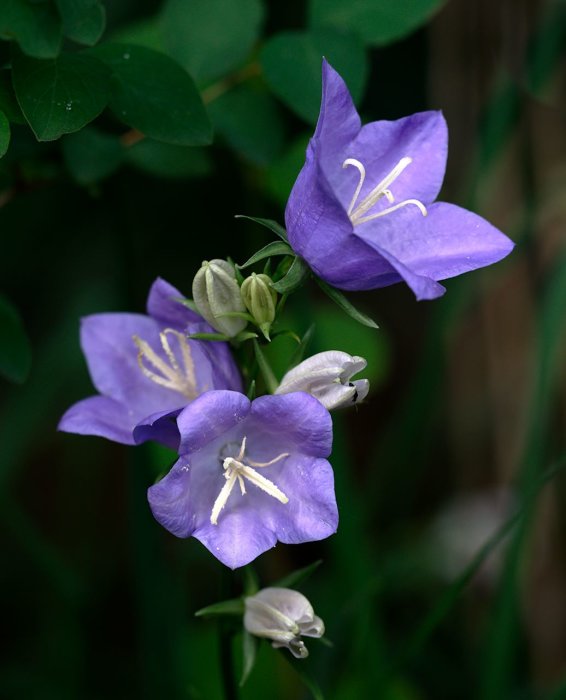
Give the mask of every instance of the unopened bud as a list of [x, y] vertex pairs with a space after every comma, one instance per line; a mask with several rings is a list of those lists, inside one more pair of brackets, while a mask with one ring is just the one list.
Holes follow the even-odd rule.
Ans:
[[255, 595], [245, 598], [244, 626], [247, 631], [257, 636], [270, 639], [274, 648], [287, 647], [296, 658], [304, 658], [308, 657], [308, 651], [300, 636], [319, 638], [324, 634], [324, 624], [320, 617], [315, 615], [312, 606], [306, 597], [300, 593], [291, 589], [274, 587], [262, 589]]
[[269, 339], [269, 329], [275, 318], [276, 311], [277, 293], [271, 286], [271, 280], [266, 274], [253, 274], [245, 279], [241, 287], [241, 296], [244, 303], [254, 320], [265, 336]]
[[361, 401], [367, 396], [369, 389], [369, 381], [365, 379], [351, 381], [351, 377], [365, 368], [367, 363], [363, 357], [353, 356], [341, 351], [326, 351], [317, 354], [305, 360], [285, 374], [275, 394], [283, 394], [300, 391], [312, 394], [329, 410], [345, 407]]
[[196, 274], [192, 285], [193, 298], [198, 311], [207, 322], [214, 328], [227, 336], [232, 337], [238, 334], [246, 325], [246, 319], [225, 315], [233, 313], [245, 313], [245, 308], [241, 298], [239, 286], [232, 265], [224, 260], [216, 259], [211, 261], [204, 261], [200, 269]]

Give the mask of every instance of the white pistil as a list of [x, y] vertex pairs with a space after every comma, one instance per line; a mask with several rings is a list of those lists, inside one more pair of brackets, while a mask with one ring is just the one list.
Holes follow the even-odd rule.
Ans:
[[[193, 360], [187, 338], [180, 332], [169, 328], [160, 333], [160, 341], [164, 352], [167, 357], [167, 361], [160, 357], [147, 342], [137, 336], [133, 336], [134, 342], [138, 348], [138, 363], [143, 375], [155, 383], [166, 388], [180, 393], [191, 401], [196, 398], [198, 394], [196, 387], [196, 383]], [[182, 365], [179, 361], [170, 345], [169, 334], [177, 339]], [[152, 368], [148, 367], [147, 362]]]
[[[393, 194], [389, 188], [412, 161], [411, 157], [403, 157], [394, 167], [372, 190], [356, 207], [356, 204], [365, 180], [366, 173], [365, 168], [361, 162], [353, 158], [347, 158], [343, 163], [342, 167], [354, 166], [360, 173], [359, 181], [347, 211], [349, 217], [353, 225], [355, 226], [386, 215], [403, 207], [412, 204], [420, 210], [423, 216], [427, 216], [427, 210], [423, 203], [416, 199], [408, 199], [396, 204]], [[393, 205], [376, 213], [365, 216], [383, 196]]]
[[216, 525], [221, 511], [226, 504], [237, 481], [242, 495], [246, 494], [244, 478], [277, 500], [284, 504], [288, 503], [288, 498], [274, 483], [257, 472], [253, 467], [258, 468], [267, 467], [289, 456], [289, 453], [283, 453], [268, 462], [257, 462], [247, 459], [247, 464], [243, 462], [246, 446], [246, 437], [244, 437], [237, 458], [228, 457], [223, 460], [224, 477], [226, 481], [214, 503], [211, 513], [210, 520], [211, 524]]

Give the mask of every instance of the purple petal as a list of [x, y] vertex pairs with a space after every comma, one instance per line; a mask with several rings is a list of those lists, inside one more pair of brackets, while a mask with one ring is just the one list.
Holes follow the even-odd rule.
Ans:
[[179, 414], [177, 422], [181, 437], [179, 451], [181, 455], [199, 450], [223, 435], [243, 421], [250, 412], [251, 403], [246, 396], [238, 392], [217, 390], [205, 393], [196, 399]]
[[130, 413], [124, 405], [110, 398], [102, 396], [94, 396], [78, 402], [69, 408], [62, 418], [57, 429], [65, 432], [86, 435], [97, 435], [121, 443], [131, 445], [135, 444], [132, 433], [135, 423]]
[[133, 436], [135, 444], [140, 444], [149, 440], [154, 440], [175, 450], [178, 450], [180, 439], [179, 431], [177, 425], [176, 419], [181, 409], [172, 411], [160, 412], [151, 415], [141, 420], [135, 427], [133, 431]]
[[194, 521], [195, 515], [189, 506], [192, 497], [191, 480], [192, 475], [186, 461], [181, 458], [176, 462], [167, 475], [156, 484], [150, 487], [147, 492], [149, 504], [153, 514], [157, 521], [170, 532], [178, 537], [184, 538], [192, 535], [195, 525]]
[[[199, 394], [215, 389], [226, 389], [241, 392], [243, 387], [241, 375], [228, 344], [223, 342], [214, 342], [194, 340], [189, 340], [193, 361], [198, 370], [197, 381]], [[200, 324], [190, 324], [187, 329], [187, 333], [208, 332], [212, 330], [208, 324], [198, 323]]]
[[304, 392], [296, 392], [283, 395], [258, 397], [253, 403], [250, 418], [251, 427], [249, 432], [262, 432], [268, 435], [284, 436], [285, 442], [288, 446], [285, 451], [289, 451], [294, 446], [297, 452], [318, 457], [328, 457], [332, 449], [332, 421], [329, 413], [320, 402], [311, 395]]
[[152, 285], [147, 300], [147, 311], [149, 315], [158, 321], [160, 325], [173, 328], [177, 330], [184, 330], [189, 323], [196, 323], [204, 321], [201, 316], [184, 305], [178, 300], [185, 298], [177, 289], [161, 278], [157, 278]]

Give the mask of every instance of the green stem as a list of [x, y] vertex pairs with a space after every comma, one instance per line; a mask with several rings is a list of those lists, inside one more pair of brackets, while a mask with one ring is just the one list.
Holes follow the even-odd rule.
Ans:
[[[238, 696], [237, 685], [234, 670], [233, 645], [233, 634], [232, 627], [229, 621], [220, 620], [218, 624], [219, 642], [219, 651], [221, 676], [225, 700], [238, 700]], [[232, 572], [227, 569], [223, 569], [221, 583], [221, 600], [231, 597], [233, 593], [233, 581]]]

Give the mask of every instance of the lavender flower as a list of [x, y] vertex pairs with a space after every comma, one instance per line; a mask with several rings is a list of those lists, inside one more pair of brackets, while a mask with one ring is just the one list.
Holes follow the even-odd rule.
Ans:
[[272, 640], [272, 646], [276, 648], [285, 647], [297, 658], [305, 658], [310, 654], [300, 636], [319, 638], [323, 636], [325, 629], [322, 619], [314, 614], [313, 607], [305, 596], [295, 590], [273, 587], [263, 589], [254, 595], [245, 599], [244, 627], [250, 633], [260, 637]]
[[384, 287], [404, 280], [419, 299], [432, 299], [442, 295], [446, 290], [438, 281], [497, 262], [511, 251], [513, 244], [507, 237], [477, 215], [451, 204], [435, 202], [444, 176], [447, 152], [447, 126], [440, 112], [423, 112], [394, 121], [371, 122], [363, 127], [343, 79], [324, 60], [322, 105], [316, 130], [308, 146], [305, 163], [292, 190], [286, 211], [286, 222], [290, 244], [320, 277], [335, 287], [347, 290], [360, 290]]
[[330, 415], [318, 401], [306, 393], [296, 393], [283, 396], [263, 396], [251, 402], [242, 394], [229, 391], [211, 391], [199, 397], [179, 414], [177, 421], [181, 435], [180, 458], [167, 475], [148, 490], [149, 503], [155, 517], [165, 528], [178, 537], [193, 536], [205, 545], [214, 556], [231, 568], [243, 566], [280, 541], [291, 544], [324, 539], [336, 531], [338, 519], [331, 465], [325, 459], [331, 452], [332, 430]]
[[228, 389], [241, 390], [241, 379], [227, 344], [187, 340], [187, 333], [212, 330], [200, 316], [180, 303], [181, 294], [164, 280], [158, 279], [152, 284], [147, 303], [148, 315], [121, 313], [96, 314], [83, 319], [81, 325], [81, 344], [93, 383], [101, 394], [80, 401], [69, 409], [60, 421], [59, 429], [67, 432], [101, 436], [124, 444], [136, 444], [153, 439], [176, 449], [180, 440], [175, 420], [180, 410], [202, 393], [210, 389]]

